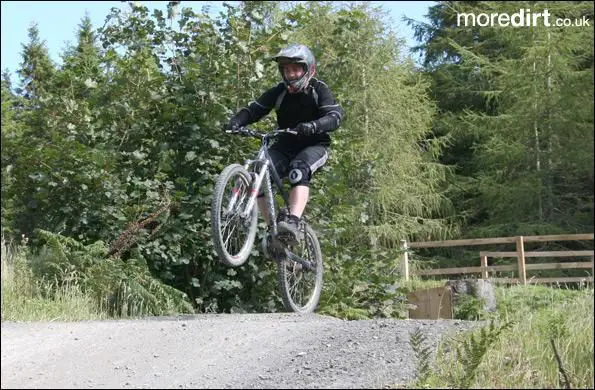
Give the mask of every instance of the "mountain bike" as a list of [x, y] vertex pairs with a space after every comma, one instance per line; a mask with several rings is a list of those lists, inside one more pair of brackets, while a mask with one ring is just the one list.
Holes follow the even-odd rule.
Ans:
[[[269, 255], [277, 264], [277, 273], [278, 285], [285, 309], [292, 312], [307, 313], [314, 311], [319, 302], [323, 280], [323, 260], [319, 241], [316, 234], [303, 215], [299, 227], [303, 237], [297, 246], [288, 245], [287, 236], [278, 232], [276, 212], [289, 214], [289, 198], [277, 171], [269, 156], [268, 149], [271, 141], [281, 134], [298, 134], [294, 129], [277, 129], [265, 134], [243, 127], [226, 133], [255, 137], [261, 140], [261, 146], [254, 159], [245, 160], [244, 165], [232, 164], [223, 169], [215, 184], [211, 207], [212, 239], [220, 261], [227, 266], [236, 267], [243, 265], [251, 254], [258, 228], [258, 209], [256, 200], [259, 193], [264, 190], [270, 223], [265, 238], [269, 244], [262, 250], [269, 250]], [[281, 195], [284, 205], [280, 208], [276, 197], [277, 193]]]

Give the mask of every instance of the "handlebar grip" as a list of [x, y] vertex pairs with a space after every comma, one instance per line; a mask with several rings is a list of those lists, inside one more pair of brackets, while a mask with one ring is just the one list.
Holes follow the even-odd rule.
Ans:
[[[239, 134], [252, 136], [260, 138], [266, 135], [250, 129], [246, 127], [241, 127], [231, 130], [225, 130], [225, 133], [230, 134]], [[286, 133], [296, 135], [299, 133], [295, 129], [289, 128], [284, 129], [278, 129], [273, 131], [270, 135], [276, 135]]]

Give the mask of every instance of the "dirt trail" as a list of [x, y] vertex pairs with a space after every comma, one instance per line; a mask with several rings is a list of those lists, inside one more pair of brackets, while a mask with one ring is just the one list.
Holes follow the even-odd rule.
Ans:
[[305, 316], [284, 313], [280, 314], [224, 314], [111, 321], [22, 323], [4, 322], [1, 327], [1, 388], [380, 388], [409, 382], [415, 376], [415, 359], [409, 343], [409, 334], [419, 326], [434, 346], [447, 332], [466, 330], [477, 324], [472, 322], [449, 320], [380, 320], [346, 321], [314, 314]]

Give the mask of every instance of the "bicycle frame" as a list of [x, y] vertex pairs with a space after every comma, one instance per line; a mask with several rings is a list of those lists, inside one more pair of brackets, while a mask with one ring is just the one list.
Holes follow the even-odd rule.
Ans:
[[268, 146], [269, 138], [265, 136], [261, 147], [257, 154], [255, 159], [251, 159], [245, 160], [244, 168], [253, 175], [252, 187], [250, 192], [250, 196], [241, 217], [247, 218], [251, 214], [253, 209], [256, 205], [256, 200], [262, 186], [264, 183], [264, 191], [267, 201], [266, 205], [268, 214], [272, 227], [275, 236], [277, 233], [276, 211], [273, 188], [273, 182], [279, 191], [285, 203], [285, 207], [289, 207], [289, 199], [288, 194], [284, 188], [280, 177], [275, 167], [272, 163], [268, 150]]
[[[247, 130], [249, 135], [262, 139], [262, 144], [254, 159], [247, 159], [244, 163], [244, 167], [252, 176], [252, 183], [248, 199], [245, 207], [240, 216], [244, 220], [248, 220], [256, 204], [256, 200], [264, 181], [264, 190], [267, 201], [267, 209], [274, 235], [278, 234], [277, 225], [276, 211], [273, 188], [273, 182], [283, 198], [287, 211], [289, 208], [289, 197], [283, 186], [281, 179], [272, 161], [268, 152], [268, 147], [270, 139], [273, 133], [269, 134], [260, 134]], [[234, 207], [239, 195], [237, 188], [242, 184], [237, 181], [226, 212], [230, 212]], [[276, 130], [276, 132], [282, 132], [290, 130]]]

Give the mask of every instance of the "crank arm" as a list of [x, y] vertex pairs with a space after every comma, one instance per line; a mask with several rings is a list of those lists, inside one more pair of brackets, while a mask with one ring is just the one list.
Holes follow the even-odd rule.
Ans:
[[313, 269], [313, 267], [312, 262], [304, 259], [298, 256], [292, 252], [285, 248], [285, 255], [288, 260], [291, 260], [301, 264], [301, 265], [305, 267], [305, 269], [309, 271]]

